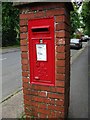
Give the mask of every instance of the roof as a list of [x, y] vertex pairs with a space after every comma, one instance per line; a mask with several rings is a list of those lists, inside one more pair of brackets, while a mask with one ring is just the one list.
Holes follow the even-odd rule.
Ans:
[[[52, 0], [32, 0], [29, 2], [13, 2], [13, 6], [15, 6], [19, 8], [23, 7], [29, 4], [32, 4], [40, 2], [51, 2], [51, 1]], [[67, 6], [69, 6], [70, 11], [73, 11], [73, 9], [74, 11], [73, 6], [71, 2], [67, 2], [66, 5]], [[62, 2], [60, 1], [62, 0], [58, 0], [59, 3], [59, 1]], [[55, 1], [52, 1], [53, 3]], [[57, 1], [57, 0], [56, 1], [55, 2], [57, 2]], [[68, 1], [69, 0], [67, 0], [67, 1]]]

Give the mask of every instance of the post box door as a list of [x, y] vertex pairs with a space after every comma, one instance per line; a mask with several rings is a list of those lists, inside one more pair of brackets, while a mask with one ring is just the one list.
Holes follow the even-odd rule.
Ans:
[[51, 85], [51, 86], [55, 84], [55, 55], [54, 38], [54, 19], [52, 18], [43, 18], [45, 19], [29, 20], [29, 28], [28, 26], [29, 34], [29, 50], [30, 66], [30, 80], [31, 84], [38, 84]]

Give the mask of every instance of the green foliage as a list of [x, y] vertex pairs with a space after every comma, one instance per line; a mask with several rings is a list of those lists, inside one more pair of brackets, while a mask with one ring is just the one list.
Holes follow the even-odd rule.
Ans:
[[13, 3], [9, 2], [3, 2], [2, 5], [2, 46], [6, 46], [13, 45], [17, 44], [18, 40], [17, 39], [17, 35], [19, 34], [18, 30], [19, 32], [19, 16], [18, 18], [19, 14], [19, 11], [15, 8], [13, 7]]
[[26, 117], [24, 113], [18, 120], [26, 120]]
[[78, 7], [74, 4], [73, 3], [74, 11], [71, 11], [70, 16], [71, 14], [70, 18], [71, 32], [71, 37], [72, 39], [73, 35], [80, 26], [80, 18], [79, 20], [80, 17], [78, 13]]
[[90, 1], [88, 2], [83, 2], [82, 10], [81, 14], [83, 19], [83, 24], [84, 22], [83, 26], [84, 30], [84, 34], [88, 34], [90, 37]]
[[81, 36], [79, 34], [75, 34], [75, 38], [79, 39]]

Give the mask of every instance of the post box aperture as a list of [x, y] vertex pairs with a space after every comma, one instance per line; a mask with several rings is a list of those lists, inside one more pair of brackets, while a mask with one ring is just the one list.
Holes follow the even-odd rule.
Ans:
[[51, 18], [45, 18], [29, 20], [28, 24], [29, 44], [29, 52], [30, 68], [30, 83], [33, 84], [38, 84], [54, 86], [55, 84], [55, 52], [54, 35], [54, 19], [53, 17]]

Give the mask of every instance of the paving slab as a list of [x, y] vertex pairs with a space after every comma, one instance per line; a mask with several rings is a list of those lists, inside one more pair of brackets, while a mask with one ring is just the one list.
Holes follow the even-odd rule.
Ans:
[[23, 97], [22, 90], [7, 100], [0, 104], [2, 104], [2, 118], [21, 118], [21, 116], [22, 116], [24, 112], [23, 101]]

